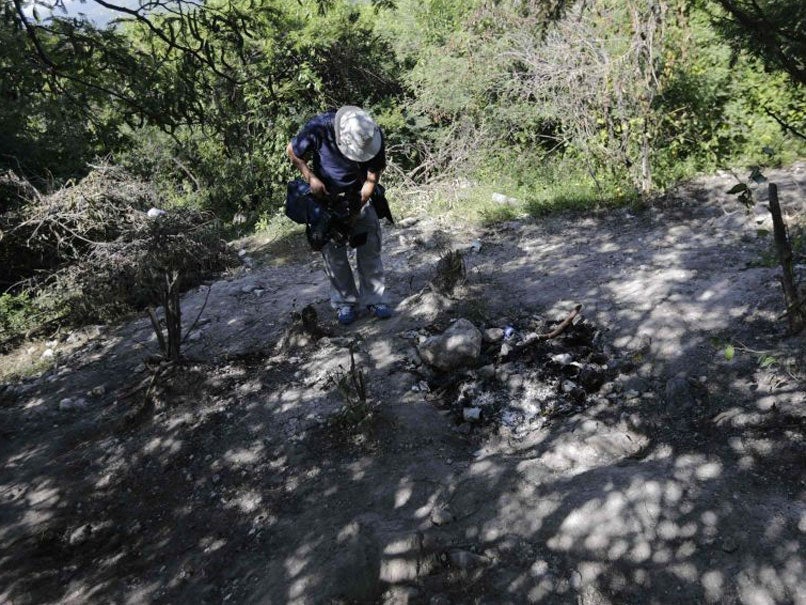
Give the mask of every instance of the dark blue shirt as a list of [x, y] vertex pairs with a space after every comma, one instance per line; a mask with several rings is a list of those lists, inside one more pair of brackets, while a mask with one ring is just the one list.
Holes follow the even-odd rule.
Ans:
[[332, 110], [318, 115], [311, 119], [291, 141], [293, 151], [296, 156], [310, 162], [312, 171], [324, 183], [326, 188], [331, 194], [346, 191], [359, 190], [367, 178], [367, 171], [378, 172], [386, 167], [385, 144], [383, 137], [380, 151], [368, 162], [356, 162], [349, 159], [342, 154], [337, 145], [334, 124], [336, 111]]

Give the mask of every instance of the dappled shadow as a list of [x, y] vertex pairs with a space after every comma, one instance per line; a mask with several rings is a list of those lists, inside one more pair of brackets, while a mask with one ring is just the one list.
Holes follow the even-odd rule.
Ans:
[[[145, 321], [128, 324], [40, 381], [2, 397], [0, 427], [8, 438], [0, 447], [0, 602], [284, 602], [373, 601], [391, 586], [399, 599], [423, 603], [440, 594], [449, 602], [644, 603], [796, 603], [806, 592], [806, 571], [799, 551], [804, 523], [804, 385], [785, 372], [784, 355], [803, 355], [803, 339], [782, 339], [774, 269], [755, 265], [764, 243], [744, 224], [745, 218], [711, 201], [687, 201], [594, 217], [561, 217], [450, 236], [459, 248], [481, 241], [466, 257], [470, 301], [418, 296], [440, 254], [427, 224], [387, 233], [387, 272], [398, 315], [385, 323], [363, 318], [349, 329], [338, 326], [329, 312], [319, 258], [252, 272], [190, 293], [183, 304], [188, 325], [203, 308], [198, 336], [188, 342], [189, 363], [154, 382], [142, 360], [157, 350]], [[604, 333], [605, 348], [619, 369], [615, 397], [592, 400], [589, 406], [520, 436], [488, 428], [459, 432], [452, 418], [410, 388], [421, 378], [408, 370], [412, 344], [400, 334], [469, 313], [478, 324], [501, 327], [533, 312], [559, 316], [577, 302]], [[331, 379], [349, 366], [349, 347], [355, 348], [378, 410], [361, 431], [335, 422], [343, 402]], [[332, 335], [309, 347], [276, 350], [292, 311], [312, 301]], [[102, 385], [83, 410], [59, 411], [59, 401]], [[764, 367], [757, 350], [778, 358]], [[736, 349], [730, 361], [722, 352], [727, 342]]]

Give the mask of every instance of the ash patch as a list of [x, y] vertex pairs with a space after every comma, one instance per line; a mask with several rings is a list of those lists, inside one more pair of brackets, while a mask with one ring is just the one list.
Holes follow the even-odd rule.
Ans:
[[481, 428], [492, 429], [504, 427], [516, 435], [540, 429], [554, 418], [579, 412], [594, 404], [608, 402], [606, 395], [617, 387], [611, 381], [616, 377], [618, 360], [607, 353], [603, 341], [603, 330], [581, 316], [556, 338], [544, 340], [534, 340], [534, 333], [545, 333], [553, 327], [541, 317], [530, 316], [517, 324], [524, 327], [487, 328], [481, 354], [475, 367], [459, 372], [433, 372], [415, 388], [429, 392], [428, 398], [450, 415], [464, 433]]

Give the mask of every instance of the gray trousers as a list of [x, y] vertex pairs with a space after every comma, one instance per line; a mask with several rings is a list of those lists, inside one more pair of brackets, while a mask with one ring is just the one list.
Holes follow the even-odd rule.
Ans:
[[385, 303], [385, 283], [384, 272], [381, 256], [381, 226], [374, 208], [368, 203], [363, 209], [351, 231], [351, 236], [363, 233], [368, 234], [366, 243], [356, 248], [356, 265], [358, 276], [358, 288], [349, 261], [347, 244], [338, 245], [330, 241], [322, 250], [326, 272], [331, 284], [331, 305], [335, 308], [346, 306], [362, 306]]

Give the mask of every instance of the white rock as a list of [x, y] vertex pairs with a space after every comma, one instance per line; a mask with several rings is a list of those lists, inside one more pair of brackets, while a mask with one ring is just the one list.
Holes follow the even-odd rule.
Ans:
[[470, 248], [476, 253], [480, 252], [482, 245], [480, 241], [479, 240], [475, 240], [470, 244]]
[[238, 252], [238, 256], [242, 258], [248, 254], [247, 250], [245, 249], [240, 249]]
[[44, 359], [50, 359], [54, 358], [55, 354], [54, 350], [50, 348], [48, 348], [42, 353], [41, 358]]
[[447, 508], [437, 508], [433, 510], [431, 516], [431, 520], [434, 525], [441, 526], [446, 525], [452, 522], [454, 517], [451, 511]]
[[92, 531], [91, 525], [85, 524], [71, 532], [67, 542], [72, 546], [76, 546], [86, 542], [89, 538]]
[[504, 338], [504, 330], [501, 328], [486, 328], [483, 333], [483, 338], [484, 342], [490, 343], [501, 342]]
[[499, 204], [506, 205], [517, 205], [520, 201], [516, 198], [510, 197], [500, 193], [493, 193], [491, 197], [492, 201]]
[[60, 401], [59, 405], [59, 409], [63, 411], [76, 411], [86, 409], [89, 405], [86, 399], [82, 398], [65, 398]]
[[164, 210], [153, 207], [148, 210], [147, 215], [150, 218], [156, 218], [163, 215], [168, 214]]
[[482, 334], [468, 319], [460, 318], [451, 325], [443, 334], [430, 337], [418, 345], [418, 353], [425, 362], [441, 370], [446, 371], [473, 364], [478, 358], [481, 352]]
[[564, 353], [560, 354], [553, 355], [549, 358], [552, 362], [562, 366], [568, 365], [572, 363], [573, 359], [572, 355], [568, 353]]

